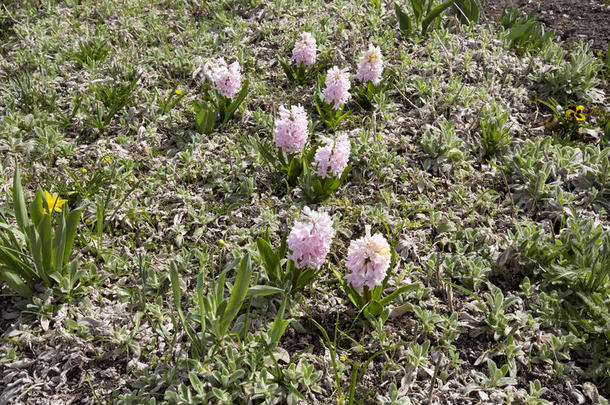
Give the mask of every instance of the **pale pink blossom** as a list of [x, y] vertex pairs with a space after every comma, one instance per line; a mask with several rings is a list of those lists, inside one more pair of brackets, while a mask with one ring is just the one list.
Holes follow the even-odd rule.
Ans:
[[366, 225], [366, 234], [361, 238], [350, 242], [347, 257], [345, 263], [346, 268], [352, 272], [344, 277], [359, 293], [365, 285], [371, 289], [382, 284], [390, 264], [391, 256], [389, 244], [379, 232], [372, 236], [370, 234], [370, 226]]
[[298, 67], [303, 62], [307, 68], [311, 67], [315, 62], [316, 58], [317, 46], [315, 38], [308, 32], [303, 32], [301, 35], [301, 41], [297, 42], [293, 49], [292, 56]]
[[290, 154], [300, 152], [303, 148], [306, 142], [308, 135], [308, 121], [306, 113], [302, 105], [292, 106], [289, 110], [282, 106], [279, 109], [279, 119], [275, 121], [274, 134], [274, 143], [286, 154]]
[[346, 167], [349, 159], [351, 146], [350, 140], [346, 134], [343, 134], [334, 139], [326, 137], [322, 138], [323, 145], [319, 147], [315, 154], [314, 159], [317, 164], [317, 173], [320, 177], [325, 178], [330, 176], [329, 172], [338, 178]]
[[363, 54], [358, 63], [358, 67], [356, 75], [356, 78], [364, 83], [370, 81], [375, 85], [379, 84], [383, 70], [383, 63], [381, 49], [370, 44], [368, 50]]
[[326, 87], [323, 91], [324, 96], [327, 103], [334, 103], [333, 108], [336, 110], [350, 98], [349, 90], [351, 86], [348, 69], [339, 69], [336, 65], [327, 72], [325, 81]]
[[215, 89], [223, 96], [231, 99], [240, 91], [242, 84], [242, 77], [239, 64], [237, 61], [228, 66], [223, 61], [217, 65], [211, 75], [215, 85]]
[[326, 257], [330, 250], [330, 246], [335, 234], [331, 217], [325, 212], [317, 212], [312, 210], [306, 206], [303, 210], [304, 217], [299, 221], [295, 223], [287, 239], [287, 245], [290, 251], [287, 257], [295, 262], [296, 267], [299, 269], [303, 268], [318, 269], [323, 265]]

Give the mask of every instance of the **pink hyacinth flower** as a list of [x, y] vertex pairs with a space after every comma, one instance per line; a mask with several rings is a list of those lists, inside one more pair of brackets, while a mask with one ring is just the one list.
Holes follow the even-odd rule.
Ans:
[[362, 292], [364, 285], [371, 289], [382, 284], [390, 264], [391, 256], [389, 244], [379, 232], [372, 236], [370, 234], [370, 226], [366, 225], [366, 235], [358, 240], [351, 241], [345, 263], [346, 268], [352, 272], [344, 277], [358, 292]]
[[318, 269], [323, 265], [326, 257], [330, 250], [330, 247], [335, 234], [331, 217], [326, 212], [317, 212], [312, 210], [307, 206], [303, 208], [304, 219], [295, 223], [287, 239], [287, 245], [290, 251], [287, 257], [295, 262], [296, 267], [299, 269], [303, 268]]
[[306, 142], [308, 135], [308, 121], [306, 113], [302, 105], [291, 106], [290, 110], [283, 107], [279, 107], [279, 119], [275, 121], [274, 134], [274, 143], [286, 154], [290, 154], [300, 152], [303, 148]]
[[292, 57], [295, 61], [298, 67], [303, 62], [307, 68], [311, 67], [315, 62], [316, 58], [317, 46], [315, 38], [308, 32], [301, 33], [301, 41], [297, 42], [294, 47], [292, 53]]
[[364, 83], [371, 81], [374, 85], [378, 85], [381, 80], [381, 76], [383, 71], [383, 63], [381, 51], [379, 47], [374, 47], [371, 43], [368, 50], [363, 54], [358, 63], [358, 67], [356, 75], [356, 78]]
[[325, 178], [330, 176], [329, 172], [338, 178], [347, 166], [350, 154], [351, 146], [350, 140], [346, 134], [343, 134], [335, 139], [325, 137], [323, 140], [323, 146], [319, 147], [315, 154], [314, 159], [317, 164], [317, 172], [318, 176]]
[[215, 84], [215, 88], [222, 96], [233, 99], [236, 94], [240, 91], [242, 84], [242, 77], [239, 64], [237, 61], [228, 66], [221, 64], [212, 72], [212, 78]]
[[336, 110], [350, 98], [349, 90], [351, 86], [348, 69], [339, 69], [336, 65], [327, 72], [325, 81], [326, 87], [323, 91], [324, 96], [327, 103], [334, 103], [333, 108]]

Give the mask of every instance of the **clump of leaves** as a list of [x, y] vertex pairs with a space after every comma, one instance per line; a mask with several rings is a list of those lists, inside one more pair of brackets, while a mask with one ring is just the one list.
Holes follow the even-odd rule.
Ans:
[[545, 43], [549, 42], [556, 34], [552, 31], [546, 31], [543, 24], [537, 21], [534, 11], [524, 16], [520, 16], [519, 9], [505, 8], [501, 18], [501, 23], [504, 29], [508, 31], [507, 39], [511, 47], [516, 49], [517, 53], [521, 55], [541, 49]]

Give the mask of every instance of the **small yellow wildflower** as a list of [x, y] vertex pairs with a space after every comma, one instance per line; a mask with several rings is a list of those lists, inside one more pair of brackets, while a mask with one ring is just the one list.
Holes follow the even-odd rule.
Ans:
[[222, 247], [225, 247], [226, 246], [226, 242], [222, 239], [219, 239], [218, 241], [218, 245]]
[[178, 89], [175, 89], [175, 94], [178, 95], [182, 95], [182, 90], [180, 88], [176, 88]]
[[83, 175], [87, 175], [88, 172], [86, 168], [82, 168], [81, 170], [81, 174]]
[[112, 161], [112, 158], [110, 156], [106, 156], [103, 158], [104, 162], [108, 162], [107, 163]]
[[[48, 207], [53, 211], [58, 212], [62, 212], [62, 207], [67, 201], [68, 200], [62, 199], [56, 194], [52, 195], [48, 192], [49, 191], [44, 190], [44, 197], [46, 201], [47, 207]], [[46, 209], [43, 209], [43, 213], [45, 214], [47, 213]]]
[[580, 105], [573, 110], [571, 109], [566, 110], [565, 114], [569, 121], [576, 119], [577, 121], [581, 121], [585, 120], [585, 115], [583, 114], [584, 108], [584, 106]]

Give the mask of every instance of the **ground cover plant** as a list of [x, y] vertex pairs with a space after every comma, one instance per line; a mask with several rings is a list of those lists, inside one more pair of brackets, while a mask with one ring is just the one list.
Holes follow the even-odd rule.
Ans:
[[533, 16], [507, 8], [496, 24], [485, 23], [485, 2], [465, 0], [217, 1], [14, 1], [0, 7], [0, 403], [239, 404], [609, 403], [610, 393], [610, 114], [607, 104], [609, 58], [586, 43], [567, 45]]

